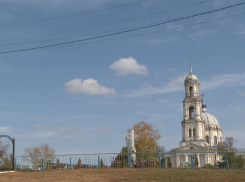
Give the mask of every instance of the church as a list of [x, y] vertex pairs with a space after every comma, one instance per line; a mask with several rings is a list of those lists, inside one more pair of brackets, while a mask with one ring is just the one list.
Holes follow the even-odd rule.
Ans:
[[196, 75], [192, 74], [192, 63], [191, 68], [190, 74], [186, 77], [184, 81], [185, 93], [185, 97], [183, 101], [183, 121], [181, 122], [182, 128], [182, 140], [178, 148], [172, 149], [170, 153], [173, 167], [182, 167], [186, 162], [191, 163], [191, 156], [197, 156], [199, 162], [198, 167], [202, 167], [206, 164], [214, 164], [218, 160], [217, 151], [217, 144], [223, 141], [223, 132], [221, 128], [217, 119], [211, 114], [207, 112], [207, 106], [204, 102], [204, 96], [202, 93], [202, 99], [200, 99], [199, 92], [199, 87], [200, 83]]

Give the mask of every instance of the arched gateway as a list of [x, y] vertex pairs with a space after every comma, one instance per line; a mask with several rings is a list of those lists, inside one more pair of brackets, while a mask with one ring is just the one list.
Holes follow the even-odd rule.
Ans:
[[4, 138], [2, 137], [8, 138], [11, 142], [13, 146], [13, 151], [12, 164], [12, 170], [14, 170], [14, 165], [15, 151], [15, 139], [10, 137], [11, 136], [5, 135], [0, 135], [0, 138]]

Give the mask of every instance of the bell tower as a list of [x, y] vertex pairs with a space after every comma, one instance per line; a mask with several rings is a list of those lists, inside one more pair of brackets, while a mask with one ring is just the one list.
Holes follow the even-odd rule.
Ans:
[[185, 90], [185, 97], [183, 103], [183, 111], [182, 132], [182, 141], [193, 141], [204, 140], [205, 138], [205, 125], [203, 121], [202, 123], [202, 101], [200, 100], [199, 93], [199, 86], [200, 84], [198, 79], [192, 72], [192, 62], [190, 65], [190, 74], [186, 77], [184, 82]]

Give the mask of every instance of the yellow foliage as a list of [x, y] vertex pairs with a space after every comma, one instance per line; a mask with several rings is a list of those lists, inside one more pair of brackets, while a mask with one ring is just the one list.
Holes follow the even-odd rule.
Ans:
[[156, 142], [160, 139], [161, 135], [158, 132], [158, 130], [153, 130], [153, 126], [143, 121], [140, 122], [133, 126], [135, 138], [135, 143], [136, 151], [139, 152], [156, 152], [158, 147], [158, 142]]

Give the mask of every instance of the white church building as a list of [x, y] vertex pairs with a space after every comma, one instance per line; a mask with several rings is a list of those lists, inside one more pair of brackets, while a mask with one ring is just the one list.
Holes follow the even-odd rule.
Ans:
[[191, 65], [191, 70], [190, 74], [186, 77], [184, 81], [185, 91], [185, 97], [183, 103], [183, 121], [181, 122], [182, 126], [182, 140], [178, 148], [172, 149], [170, 153], [173, 167], [181, 167], [187, 162], [191, 163], [191, 157], [197, 155], [199, 163], [198, 167], [202, 167], [206, 164], [214, 164], [218, 159], [216, 148], [217, 144], [223, 141], [223, 132], [221, 128], [217, 119], [211, 114], [207, 112], [207, 107], [204, 103], [203, 97], [204, 95], [202, 93], [202, 100], [200, 99], [199, 92], [199, 87], [200, 83], [196, 75], [192, 74], [192, 63]]

